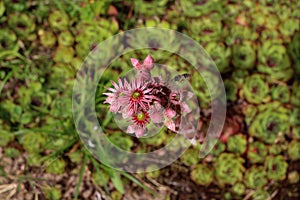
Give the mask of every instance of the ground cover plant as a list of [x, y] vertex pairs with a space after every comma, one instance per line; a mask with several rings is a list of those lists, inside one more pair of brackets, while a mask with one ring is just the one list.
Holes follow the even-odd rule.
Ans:
[[[299, 199], [300, 139], [300, 2], [295, 0], [213, 0], [209, 1], [185, 0], [156, 1], [142, 0], [108, 0], [104, 1], [82, 0], [74, 1], [0, 0], [0, 199], [198, 199]], [[225, 85], [227, 113], [223, 131], [213, 150], [203, 159], [199, 159], [199, 151], [210, 122], [211, 110], [211, 99], [203, 76], [210, 76], [206, 72], [198, 73], [185, 60], [174, 54], [158, 49], [143, 49], [127, 53], [112, 62], [98, 83], [95, 99], [95, 108], [98, 119], [110, 141], [121, 149], [138, 153], [144, 153], [163, 147], [173, 139], [176, 126], [171, 120], [160, 130], [160, 134], [150, 138], [137, 138], [130, 135], [135, 132], [143, 137], [147, 122], [161, 123], [163, 118], [172, 118], [180, 113], [175, 109], [176, 97], [168, 112], [147, 114], [143, 112], [137, 114], [132, 110], [159, 110], [159, 105], [152, 100], [163, 96], [155, 95], [152, 91], [166, 84], [158, 81], [151, 89], [144, 88], [139, 80], [126, 83], [122, 77], [129, 70], [143, 68], [152, 70], [152, 62], [171, 66], [179, 75], [175, 80], [190, 82], [200, 107], [199, 120], [196, 141], [175, 163], [156, 171], [135, 174], [115, 170], [98, 161], [84, 146], [77, 133], [72, 114], [72, 92], [76, 74], [85, 58], [98, 43], [122, 31], [143, 27], [169, 28], [185, 34], [201, 44], [217, 65]], [[124, 108], [122, 103], [114, 104], [115, 91], [125, 84], [127, 88], [123, 89], [132, 102], [125, 112], [140, 126], [127, 126], [129, 134], [124, 134], [114, 120], [115, 113]], [[157, 32], [155, 37], [163, 38], [167, 43], [175, 39]], [[188, 113], [188, 106], [180, 102], [181, 109]], [[148, 165], [149, 171], [157, 167]], [[136, 41], [144, 41], [141, 35]], [[150, 74], [143, 73], [144, 78]]]

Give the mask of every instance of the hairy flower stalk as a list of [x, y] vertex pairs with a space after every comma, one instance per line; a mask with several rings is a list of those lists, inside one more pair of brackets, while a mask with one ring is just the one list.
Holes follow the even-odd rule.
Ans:
[[[149, 54], [143, 62], [131, 57], [131, 62], [134, 68], [137, 72], [136, 77], [129, 82], [126, 80], [119, 79], [118, 83], [112, 82], [114, 88], [107, 88], [111, 92], [103, 93], [107, 97], [104, 103], [110, 104], [110, 111], [116, 113], [121, 113], [123, 119], [128, 119], [130, 123], [127, 128], [126, 132], [132, 134], [134, 133], [136, 137], [141, 137], [147, 132], [147, 126], [151, 123], [157, 126], [165, 125], [166, 127], [175, 132], [183, 128], [189, 124], [187, 122], [183, 123], [181, 119], [182, 115], [192, 112], [191, 110], [185, 101], [191, 98], [193, 94], [189, 92], [181, 91], [172, 86], [169, 82], [164, 82], [160, 76], [154, 77], [151, 76], [151, 71], [154, 67], [153, 58]], [[196, 130], [192, 127], [187, 127], [191, 130]]]

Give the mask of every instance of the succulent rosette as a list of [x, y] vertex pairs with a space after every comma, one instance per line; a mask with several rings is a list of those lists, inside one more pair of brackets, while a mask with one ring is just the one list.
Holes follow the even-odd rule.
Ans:
[[247, 141], [246, 136], [241, 134], [236, 134], [238, 135], [231, 136], [227, 141], [227, 147], [228, 151], [233, 152], [231, 153], [242, 154], [246, 151], [247, 145]]
[[1, 28], [0, 31], [1, 32], [0, 37], [0, 50], [1, 52], [7, 50], [18, 51], [19, 47], [18, 43], [17, 42], [17, 38], [14, 32], [9, 29], [5, 28]]
[[220, 11], [221, 9], [222, 3], [217, 1], [207, 1], [189, 0], [182, 0], [175, 2], [177, 3], [177, 7], [184, 13], [182, 14], [188, 17], [199, 17], [205, 14], [208, 14], [213, 11]]
[[232, 188], [232, 190], [235, 194], [239, 195], [243, 195], [244, 194], [246, 190], [246, 186], [241, 182], [236, 183]]
[[242, 86], [245, 81], [246, 77], [248, 77], [249, 76], [249, 72], [245, 70], [237, 69], [233, 71], [232, 76], [232, 80], [234, 81], [239, 85], [237, 86]]
[[249, 145], [247, 152], [247, 156], [250, 162], [253, 163], [261, 163], [265, 160], [265, 156], [269, 153], [268, 152], [267, 148], [265, 144], [261, 142], [254, 142]]
[[272, 99], [278, 101], [282, 103], [289, 103], [290, 101], [290, 90], [288, 86], [286, 84], [282, 83], [283, 84], [279, 84], [272, 87], [271, 90]]
[[220, 72], [220, 73], [224, 73], [230, 71], [230, 66], [229, 64], [231, 56], [231, 49], [226, 47], [223, 43], [209, 42], [205, 47], [205, 49], [214, 61]]
[[295, 139], [300, 139], [300, 130], [299, 132], [300, 128], [300, 108], [294, 108], [291, 113], [289, 123], [292, 125], [293, 129], [291, 135], [292, 138]]
[[293, 141], [289, 143], [288, 148], [288, 154], [290, 159], [293, 160], [300, 160], [300, 142], [296, 140], [293, 140]]
[[295, 80], [292, 86], [292, 91], [291, 102], [293, 106], [295, 106], [300, 107], [300, 100], [299, 102], [300, 96], [300, 89], [299, 91], [300, 86], [300, 82], [299, 80]]
[[150, 125], [154, 125], [159, 128], [163, 123], [169, 130], [179, 133], [192, 134], [197, 130], [194, 126], [182, 116], [186, 116], [187, 114], [191, 113], [191, 109], [186, 102], [192, 98], [193, 93], [179, 88], [170, 81], [163, 81], [161, 76], [152, 77], [151, 72], [154, 67], [153, 58], [149, 54], [142, 63], [141, 61], [131, 57], [131, 62], [135, 70], [135, 77], [130, 82], [125, 79], [123, 80], [119, 78], [118, 83], [112, 82], [114, 87], [108, 88], [109, 92], [103, 93], [107, 97], [104, 103], [110, 104], [110, 111], [114, 113], [118, 114], [119, 119], [127, 122], [126, 132], [130, 134], [135, 134], [136, 137], [141, 137], [145, 135], [148, 129], [151, 129]]
[[240, 95], [245, 98], [248, 102], [256, 104], [261, 104], [259, 103], [267, 102], [270, 100], [269, 91], [269, 86], [267, 82], [266, 81], [264, 76], [257, 74], [256, 74], [246, 77], [245, 81], [240, 92]]
[[219, 156], [221, 153], [225, 151], [226, 147], [226, 145], [222, 142], [220, 141], [222, 140], [218, 140], [214, 147], [212, 151], [212, 154], [215, 156]]
[[204, 164], [197, 164], [192, 170], [190, 175], [192, 180], [196, 183], [200, 185], [207, 186], [212, 183], [214, 175], [214, 172], [212, 168]]
[[286, 174], [288, 166], [287, 162], [284, 159], [281, 155], [277, 155], [279, 156], [268, 156], [266, 159], [264, 164], [267, 172], [267, 177], [272, 180], [276, 181], [279, 180], [283, 180], [286, 178]]
[[31, 16], [24, 14], [20, 14], [19, 13], [11, 15], [8, 21], [8, 23], [9, 27], [15, 31], [17, 35], [21, 36], [20, 37], [25, 39], [26, 37], [26, 40], [32, 40], [36, 39], [36, 35], [34, 32], [36, 27], [34, 18]]
[[268, 40], [270, 41], [265, 41], [262, 45], [262, 47], [258, 49], [258, 59], [259, 63], [257, 67], [258, 71], [267, 74], [271, 82], [275, 80], [286, 81], [287, 81], [292, 77], [293, 73], [293, 69], [291, 68], [291, 64], [287, 51], [286, 47], [276, 41], [272, 41]]
[[68, 15], [65, 12], [57, 10], [50, 13], [48, 20], [51, 27], [55, 30], [64, 31], [62, 30], [67, 30], [70, 24], [70, 20]]
[[214, 166], [215, 170], [215, 176], [219, 185], [223, 187], [226, 184], [233, 185], [237, 182], [242, 180], [243, 176], [243, 173], [245, 169], [243, 165], [244, 161], [244, 159], [233, 154], [229, 153], [222, 153], [217, 159]]
[[255, 190], [252, 196], [252, 200], [264, 200], [269, 199], [271, 195], [268, 193], [269, 192], [263, 189], [258, 189], [260, 190]]
[[229, 34], [226, 38], [226, 40], [225, 40], [227, 45], [232, 45], [237, 44], [248, 41], [253, 41], [257, 39], [258, 38], [258, 34], [257, 33], [252, 31], [248, 26], [240, 25], [234, 25], [234, 26], [230, 28], [230, 30]]
[[72, 32], [67, 31], [63, 31], [65, 32], [60, 33], [58, 37], [58, 41], [59, 45], [64, 46], [71, 46], [74, 42], [74, 38], [72, 34], [70, 33]]
[[231, 101], [235, 101], [237, 99], [238, 87], [237, 83], [233, 81], [227, 79], [227, 80], [224, 81], [225, 90], [226, 92], [226, 96], [227, 100]]
[[220, 39], [226, 35], [226, 31], [222, 26], [222, 18], [218, 12], [213, 12], [206, 16], [202, 16], [204, 17], [200, 20], [196, 19], [191, 19], [190, 22], [190, 27], [188, 31], [197, 41], [205, 42], [216, 41], [220, 40]]
[[238, 69], [251, 69], [254, 67], [256, 59], [256, 53], [254, 48], [252, 44], [248, 42], [242, 42], [244, 43], [234, 45], [233, 48], [233, 65]]
[[260, 106], [259, 108], [259, 112], [258, 114], [253, 121], [249, 128], [249, 134], [262, 140], [267, 143], [271, 144], [275, 142], [275, 140], [279, 138], [280, 135], [283, 135], [288, 133], [290, 129], [289, 120], [289, 110], [281, 106], [278, 102], [268, 104]]
[[182, 155], [180, 159], [182, 163], [183, 163], [187, 166], [192, 166], [198, 163], [199, 160], [198, 155], [198, 150], [196, 149], [189, 149], [185, 151], [183, 155]]
[[293, 66], [296, 73], [299, 74], [300, 74], [300, 60], [299, 56], [300, 52], [300, 33], [296, 33], [293, 37], [291, 42], [289, 43], [289, 47], [288, 51], [292, 61], [293, 61], [292, 66]]
[[151, 0], [150, 2], [146, 0], [138, 0], [134, 1], [134, 6], [136, 11], [139, 15], [148, 16], [163, 15], [165, 12], [167, 6], [168, 0], [156, 1]]
[[43, 46], [47, 48], [53, 47], [56, 43], [56, 39], [57, 41], [55, 34], [51, 31], [39, 30], [38, 33], [41, 44]]
[[245, 178], [245, 182], [247, 186], [247, 187], [255, 189], [257, 188], [261, 188], [266, 185], [268, 181], [267, 176], [267, 174], [263, 166], [254, 166], [252, 167], [246, 171]]

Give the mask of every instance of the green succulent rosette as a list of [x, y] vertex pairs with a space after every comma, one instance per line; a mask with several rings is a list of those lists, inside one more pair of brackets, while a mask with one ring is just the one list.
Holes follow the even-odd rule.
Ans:
[[192, 166], [198, 163], [199, 159], [199, 150], [195, 149], [189, 149], [184, 152], [184, 153], [180, 158], [181, 162], [187, 166]]
[[282, 152], [283, 148], [282, 149], [282, 144], [274, 144], [268, 147], [268, 149], [270, 154], [273, 155], [278, 155]]
[[283, 81], [287, 81], [291, 78], [293, 74], [293, 70], [291, 66], [291, 64], [287, 51], [286, 47], [276, 41], [272, 41], [268, 40], [270, 41], [265, 41], [262, 45], [258, 50], [258, 62], [257, 70], [260, 72], [267, 74], [271, 82], [278, 80]]
[[245, 176], [245, 182], [247, 187], [255, 189], [257, 188], [261, 188], [266, 185], [268, 181], [267, 176], [267, 174], [263, 166], [254, 166], [252, 167], [246, 171]]
[[251, 69], [254, 67], [256, 59], [256, 53], [254, 48], [252, 44], [248, 42], [242, 42], [244, 43], [234, 45], [233, 48], [233, 65], [238, 69], [242, 69], [244, 70]]
[[209, 42], [205, 47], [205, 49], [210, 56], [212, 58], [220, 72], [220, 73], [224, 73], [230, 71], [230, 65], [229, 65], [231, 54], [231, 49], [226, 47], [223, 43]]
[[246, 151], [247, 145], [247, 140], [246, 136], [241, 134], [236, 134], [238, 135], [231, 136], [227, 141], [227, 147], [228, 151], [229, 151], [236, 154], [242, 154]]
[[290, 99], [290, 91], [289, 87], [286, 84], [282, 83], [284, 84], [280, 84], [273, 86], [272, 85], [271, 91], [272, 99], [278, 101], [282, 103], [289, 103]]
[[134, 1], [134, 11], [139, 14], [145, 16], [149, 16], [162, 15], [165, 13], [167, 6], [168, 0], [155, 1], [151, 0], [150, 2], [146, 0], [138, 0]]
[[3, 128], [0, 124], [0, 147], [5, 147], [8, 143], [14, 139], [14, 138], [13, 134], [5, 130], [3, 130]]
[[196, 183], [200, 185], [207, 186], [211, 184], [212, 182], [214, 177], [214, 173], [212, 168], [204, 164], [197, 164], [192, 170], [190, 175], [192, 180]]
[[299, 80], [295, 80], [292, 86], [292, 91], [291, 102], [293, 106], [295, 106], [300, 107], [300, 82]]
[[58, 41], [59, 45], [64, 46], [70, 46], [74, 43], [74, 39], [72, 34], [70, 33], [72, 32], [67, 31], [63, 31], [65, 32], [60, 33], [58, 37]]
[[8, 25], [11, 29], [15, 31], [18, 36], [23, 39], [30, 40], [30, 41], [36, 39], [36, 35], [34, 32], [36, 27], [34, 18], [33, 17], [26, 14], [23, 14], [17, 13], [9, 16], [8, 23]]
[[73, 48], [72, 47], [60, 46], [56, 49], [56, 50], [53, 60], [58, 63], [60, 62], [61, 63], [70, 63], [72, 60], [74, 56], [75, 52]]
[[237, 99], [238, 87], [237, 83], [236, 83], [233, 81], [226, 79], [224, 82], [225, 89], [226, 93], [226, 97], [228, 101], [236, 101]]
[[265, 29], [261, 32], [260, 36], [260, 40], [263, 42], [269, 40], [280, 40], [280, 34], [277, 30], [271, 29]]
[[226, 145], [219, 140], [218, 140], [216, 144], [215, 144], [213, 149], [212, 152], [213, 155], [216, 156], [220, 155], [221, 153], [225, 151], [226, 147]]
[[269, 86], [267, 82], [266, 81], [264, 76], [257, 74], [253, 74], [255, 75], [248, 76], [245, 80], [244, 85], [243, 83], [242, 89], [240, 93], [241, 97], [246, 99], [247, 101], [251, 103], [258, 104], [262, 103], [267, 102], [270, 100], [269, 91]]
[[188, 32], [192, 37], [198, 41], [203, 42], [220, 41], [220, 39], [226, 35], [226, 29], [223, 28], [222, 23], [222, 18], [219, 13], [215, 12], [205, 16], [200, 20], [196, 19], [192, 19], [191, 18], [189, 27]]
[[279, 30], [281, 34], [282, 38], [283, 36], [286, 42], [290, 42], [291, 39], [290, 39], [294, 34], [295, 33], [299, 33], [300, 27], [300, 25], [299, 18], [289, 18], [281, 22], [281, 24], [279, 26]]
[[217, 159], [215, 163], [214, 164], [215, 172], [215, 176], [217, 180], [217, 183], [222, 187], [226, 184], [233, 185], [237, 182], [242, 180], [243, 176], [243, 173], [245, 169], [243, 165], [244, 161], [244, 159], [233, 154], [229, 153], [222, 153]]
[[245, 121], [248, 126], [251, 124], [256, 115], [258, 111], [257, 107], [251, 104], [250, 104], [246, 106], [245, 106], [242, 111], [245, 117]]
[[243, 183], [239, 182], [237, 183], [232, 187], [232, 191], [236, 194], [240, 196], [244, 194], [246, 190], [246, 187]]
[[288, 179], [291, 184], [294, 184], [299, 182], [300, 178], [299, 173], [297, 171], [293, 171], [288, 174]]
[[258, 190], [257, 190], [253, 193], [252, 198], [252, 200], [265, 200], [270, 198], [270, 195], [266, 190], [260, 189]]
[[18, 41], [17, 43], [17, 38], [14, 32], [9, 29], [5, 28], [1, 28], [3, 29], [0, 29], [1, 34], [0, 35], [0, 52], [2, 53], [4, 51], [12, 51], [17, 52], [19, 48]]
[[291, 133], [291, 137], [294, 139], [300, 139], [300, 108], [295, 108], [291, 111], [290, 120], [290, 124], [291, 124], [293, 128]]
[[247, 152], [247, 156], [250, 162], [255, 164], [256, 163], [261, 163], [265, 160], [265, 156], [269, 153], [268, 152], [267, 148], [265, 144], [261, 142], [254, 142], [249, 145]]
[[45, 146], [45, 145], [47, 141], [44, 134], [42, 133], [38, 133], [34, 132], [36, 133], [28, 133], [24, 135], [24, 136], [20, 138], [20, 142], [23, 146], [26, 151], [30, 153], [37, 153], [42, 151]]
[[175, 29], [176, 31], [177, 27], [177, 24], [169, 22], [170, 21], [165, 20], [161, 20], [158, 18], [153, 18], [155, 19], [138, 20], [136, 26], [137, 28], [148, 27], [154, 27], [170, 29]]
[[267, 177], [272, 180], [276, 181], [280, 180], [284, 180], [286, 178], [286, 174], [288, 166], [287, 162], [284, 159], [281, 155], [277, 155], [279, 156], [268, 156], [266, 159], [264, 164], [267, 172]]
[[236, 82], [238, 85], [239, 86], [241, 87], [244, 83], [245, 82], [245, 78], [249, 76], [249, 72], [245, 70], [237, 69], [233, 71], [232, 74], [232, 80]]
[[232, 45], [242, 43], [248, 41], [254, 41], [258, 38], [258, 34], [249, 28], [250, 27], [239, 25], [235, 25], [230, 28], [230, 31], [228, 36], [227, 36], [225, 40], [227, 45]]
[[300, 160], [300, 142], [296, 140], [293, 140], [293, 141], [289, 143], [288, 147], [287, 151], [288, 149], [288, 154], [290, 159], [293, 160]]
[[63, 159], [56, 159], [52, 161], [49, 161], [49, 164], [47, 164], [46, 171], [48, 173], [55, 174], [59, 175], [57, 174], [63, 174], [65, 172], [65, 168], [67, 164], [66, 163]]
[[146, 172], [147, 170], [146, 177], [153, 179], [155, 179], [159, 177], [160, 175], [160, 170], [155, 170], [159, 167], [157, 165], [153, 164], [148, 166], [147, 165]]
[[53, 47], [56, 43], [56, 37], [54, 33], [50, 31], [39, 30], [38, 33], [40, 39], [41, 45], [47, 48]]
[[61, 188], [57, 187], [46, 187], [42, 188], [43, 193], [47, 199], [56, 200], [60, 200], [62, 197], [62, 193]]
[[294, 69], [297, 74], [300, 74], [300, 56], [299, 58], [300, 52], [300, 33], [296, 33], [293, 37], [291, 43], [290, 41], [288, 51], [292, 61], [292, 65]]
[[57, 11], [53, 11], [49, 16], [48, 20], [50, 25], [54, 30], [63, 31], [68, 29], [70, 22], [69, 16], [64, 12], [63, 11], [55, 10]]
[[265, 142], [270, 144], [274, 143], [277, 138], [281, 135], [287, 134], [290, 131], [289, 118], [290, 111], [285, 108], [281, 106], [279, 102], [275, 102], [273, 103], [267, 104], [259, 107], [259, 112], [252, 123], [249, 128], [249, 134], [255, 137], [260, 139]]
[[182, 10], [183, 15], [187, 17], [200, 17], [200, 16], [208, 14], [214, 11], [221, 11], [224, 3], [214, 0], [208, 1], [190, 0], [178, 0], [180, 1], [176, 1], [178, 9], [180, 9], [181, 12]]

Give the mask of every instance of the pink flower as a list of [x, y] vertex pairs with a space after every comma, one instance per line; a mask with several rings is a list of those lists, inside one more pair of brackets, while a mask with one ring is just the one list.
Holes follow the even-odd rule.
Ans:
[[114, 88], [108, 88], [109, 91], [111, 91], [111, 93], [103, 93], [103, 94], [108, 96], [104, 102], [110, 104], [110, 111], [115, 113], [119, 111], [121, 107], [124, 103], [124, 102], [121, 97], [122, 97], [123, 93], [127, 91], [126, 86], [128, 84], [126, 80], [124, 80], [124, 84], [123, 84], [121, 79], [118, 79], [118, 84], [112, 81]]
[[135, 133], [136, 137], [138, 137], [138, 138], [144, 135], [146, 129], [146, 125], [149, 124], [149, 120], [150, 118], [148, 113], [144, 111], [138, 111], [137, 113], [132, 116], [132, 118], [133, 124], [129, 126], [128, 127], [126, 132], [129, 133]]
[[164, 121], [163, 110], [162, 106], [157, 102], [154, 102], [154, 105], [151, 106], [149, 112], [150, 117], [153, 123], [158, 124], [163, 122]]
[[147, 84], [146, 84], [142, 81], [139, 79], [133, 79], [131, 85], [128, 85], [127, 91], [124, 91], [122, 98], [122, 102], [124, 102], [125, 108], [124, 113], [125, 111], [124, 116], [130, 116], [136, 112], [137, 112], [138, 108], [140, 108], [144, 110], [148, 110], [151, 102], [156, 98], [154, 96], [150, 94], [152, 88], [147, 88]]

